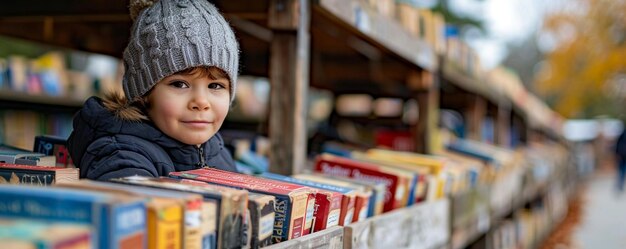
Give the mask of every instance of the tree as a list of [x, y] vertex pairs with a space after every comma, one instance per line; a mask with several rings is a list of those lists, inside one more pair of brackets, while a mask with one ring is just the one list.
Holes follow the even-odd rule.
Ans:
[[605, 114], [613, 116], [624, 115], [624, 108], [615, 108], [623, 105], [624, 96], [619, 96], [609, 89], [621, 88], [614, 84], [624, 84], [623, 76], [626, 72], [626, 0], [572, 0], [568, 6], [558, 13], [554, 13], [547, 17], [542, 31], [555, 41], [556, 46], [548, 53], [545, 61], [536, 78], [536, 90], [553, 106], [556, 111], [569, 118], [590, 117]]
[[[471, 17], [463, 15], [450, 11], [449, 7], [449, 0], [439, 0], [436, 4], [432, 9], [432, 11], [441, 13], [445, 17], [446, 23], [454, 25], [461, 28], [466, 27], [473, 27], [478, 28], [481, 32], [485, 32], [483, 20], [481, 20]], [[475, 0], [478, 1], [483, 1], [481, 0]]]

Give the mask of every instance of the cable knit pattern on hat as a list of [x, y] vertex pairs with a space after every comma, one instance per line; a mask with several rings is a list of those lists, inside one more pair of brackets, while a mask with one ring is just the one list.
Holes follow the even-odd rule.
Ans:
[[235, 96], [239, 59], [239, 46], [230, 26], [214, 6], [206, 0], [161, 0], [153, 2], [151, 6], [143, 1], [139, 4], [134, 4], [146, 8], [141, 11], [131, 9], [132, 13], [138, 14], [131, 30], [130, 40], [124, 52], [123, 57], [125, 72], [123, 79], [123, 86], [126, 97], [131, 101], [145, 94], [160, 80], [176, 72], [198, 66], [214, 66], [220, 68], [226, 72], [230, 78], [231, 84], [230, 90], [231, 102]]

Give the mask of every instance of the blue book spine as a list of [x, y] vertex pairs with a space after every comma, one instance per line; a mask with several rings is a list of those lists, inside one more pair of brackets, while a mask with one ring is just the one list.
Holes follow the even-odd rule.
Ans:
[[417, 196], [415, 195], [417, 194], [416, 191], [419, 180], [419, 176], [418, 174], [414, 174], [414, 176], [410, 186], [409, 198], [408, 199], [407, 206], [410, 206], [414, 204]]
[[368, 212], [367, 217], [371, 217], [375, 215], [376, 202], [378, 201], [377, 196], [378, 196], [378, 192], [376, 189], [372, 188], [372, 194], [370, 198], [370, 200], [368, 204]]
[[351, 158], [351, 153], [353, 153], [349, 150], [330, 145], [324, 145], [322, 149], [322, 152], [344, 157]]
[[203, 237], [202, 240], [202, 244], [204, 249], [213, 249], [217, 248], [217, 245], [215, 233], [212, 233], [208, 235]]
[[137, 242], [137, 240], [141, 240], [141, 245], [146, 245], [146, 214], [145, 203], [141, 202], [134, 202], [114, 207], [111, 211], [111, 219], [104, 220], [111, 222], [109, 243], [114, 242], [109, 248], [120, 249], [120, 245], [124, 244], [124, 242], [131, 241]]
[[[0, 213], [0, 217], [17, 218], [24, 218], [56, 222], [72, 222], [84, 224], [90, 224], [99, 229], [104, 221], [101, 219], [106, 218], [105, 214], [101, 214], [104, 210], [103, 206], [93, 196], [89, 196], [78, 194], [73, 191], [66, 191], [65, 196], [61, 196], [63, 191], [49, 191], [42, 188], [37, 189], [24, 187], [20, 188], [4, 186], [0, 187]], [[106, 238], [107, 230], [99, 230], [99, 233], [93, 234], [94, 237], [92, 247], [97, 248], [107, 248]]]
[[488, 163], [492, 162], [494, 159], [490, 156], [471, 148], [467, 145], [461, 144], [451, 144], [447, 146], [449, 150], [463, 154], [477, 159], [482, 160]]
[[[275, 216], [273, 232], [272, 236], [272, 243], [277, 243], [289, 240], [289, 233], [291, 217], [292, 205], [291, 200], [289, 196], [275, 195], [276, 199], [275, 206]], [[267, 192], [262, 194], [268, 194]]]
[[19, 218], [25, 218], [48, 221], [71, 222], [93, 225], [97, 232], [94, 236], [93, 248], [103, 248], [118, 249], [119, 242], [118, 238], [142, 233], [145, 241], [145, 204], [141, 201], [133, 202], [124, 205], [114, 206], [108, 202], [113, 197], [100, 193], [92, 193], [62, 189], [38, 188], [31, 188], [24, 186], [15, 187], [6, 185], [0, 187], [0, 209], [0, 217]]

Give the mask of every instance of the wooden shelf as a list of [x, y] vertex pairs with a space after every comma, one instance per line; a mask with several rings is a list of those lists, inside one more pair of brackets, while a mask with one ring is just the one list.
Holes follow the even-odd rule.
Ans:
[[85, 99], [81, 99], [70, 97], [52, 96], [40, 94], [31, 94], [6, 90], [0, 90], [0, 100], [3, 104], [10, 108], [16, 108], [20, 109], [24, 108], [29, 109], [39, 109], [36, 107], [42, 105], [47, 106], [53, 109], [64, 109], [68, 110], [79, 109], [84, 103]]
[[356, 223], [345, 226], [345, 238], [344, 248], [348, 249], [355, 248], [438, 248], [446, 246], [450, 238], [450, 200], [446, 198], [440, 200], [432, 201], [416, 204], [410, 207], [399, 209]]
[[296, 239], [290, 240], [262, 248], [269, 249], [301, 249], [318, 248], [339, 249], [343, 248], [344, 242], [344, 228], [337, 226], [335, 227], [329, 228], [322, 231], [313, 233]]
[[453, 63], [445, 61], [447, 62], [441, 67], [444, 79], [453, 85], [471, 93], [484, 97], [496, 105], [512, 105], [512, 100], [506, 98], [505, 94], [501, 92], [500, 93], [499, 88], [489, 85], [494, 83], [490, 83], [484, 79], [469, 75], [461, 70], [460, 68]]
[[419, 67], [433, 72], [437, 70], [438, 66], [438, 60], [435, 51], [427, 43], [412, 35], [397, 21], [382, 15], [372, 10], [361, 1], [353, 0], [320, 0], [313, 10], [335, 20], [337, 24], [344, 27], [356, 35], [367, 41], [374, 46], [390, 52], [403, 59]]

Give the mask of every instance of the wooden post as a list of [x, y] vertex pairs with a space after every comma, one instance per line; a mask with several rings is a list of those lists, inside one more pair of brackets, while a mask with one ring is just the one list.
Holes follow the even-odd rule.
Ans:
[[418, 123], [414, 126], [413, 131], [415, 138], [416, 152], [421, 153], [433, 153], [434, 137], [437, 131], [437, 127], [439, 104], [438, 80], [434, 74], [427, 71], [419, 72], [415, 71], [410, 73], [407, 79], [407, 84], [414, 92], [414, 97], [418, 103], [419, 116]]
[[481, 130], [483, 125], [483, 121], [486, 114], [487, 102], [483, 97], [474, 94], [471, 97], [467, 107], [465, 115], [466, 121], [466, 128], [467, 138], [475, 140], [481, 140], [482, 134]]
[[502, 103], [497, 106], [496, 124], [495, 125], [496, 132], [495, 130], [496, 143], [501, 146], [507, 148], [511, 146], [510, 136], [511, 122], [510, 123], [511, 117], [511, 109], [509, 104], [504, 104]]
[[270, 80], [271, 84], [269, 114], [269, 134], [271, 143], [270, 162], [270, 172], [288, 175], [301, 172], [306, 162], [306, 99], [309, 82], [310, 20], [310, 3], [306, 0], [271, 0], [269, 7], [269, 26], [273, 32], [270, 49]]

